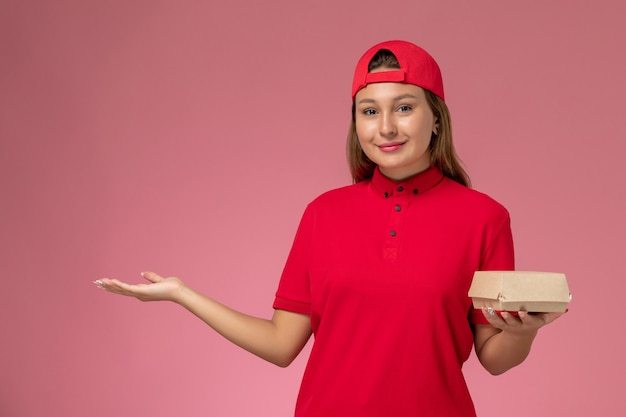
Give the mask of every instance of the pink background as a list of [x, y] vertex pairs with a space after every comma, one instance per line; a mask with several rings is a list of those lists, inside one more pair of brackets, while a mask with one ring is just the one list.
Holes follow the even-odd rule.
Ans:
[[304, 3], [289, 1], [41, 1], [3, 0], [0, 11], [0, 179], [1, 191], [0, 416], [290, 416], [307, 352], [288, 369], [276, 368], [229, 344], [179, 307], [169, 304], [146, 304], [97, 291], [91, 281], [104, 275], [139, 282], [142, 269], [177, 275], [204, 292], [244, 312], [269, 317], [275, 288], [305, 203], [323, 191], [349, 183], [343, 148], [350, 107], [349, 89], [353, 68], [360, 54], [375, 42], [395, 38], [409, 39], [427, 48], [442, 65], [458, 150], [476, 186], [506, 205], [512, 214], [518, 269], [566, 272], [574, 297], [569, 314], [541, 332], [526, 363], [500, 377], [489, 376], [472, 356], [465, 371], [480, 416], [623, 416], [626, 381], [624, 318], [626, 235], [624, 184], [626, 66], [623, 18], [626, 11], [622, 1], [321, 1]]

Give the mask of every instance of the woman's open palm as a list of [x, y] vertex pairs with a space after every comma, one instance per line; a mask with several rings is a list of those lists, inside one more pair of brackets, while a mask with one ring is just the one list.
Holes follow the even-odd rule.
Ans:
[[102, 278], [94, 282], [97, 286], [107, 291], [118, 294], [137, 298], [142, 301], [176, 301], [176, 297], [183, 285], [181, 280], [176, 277], [171, 277], [165, 278], [153, 272], [143, 272], [141, 275], [150, 283], [133, 284], [129, 284], [116, 279]]

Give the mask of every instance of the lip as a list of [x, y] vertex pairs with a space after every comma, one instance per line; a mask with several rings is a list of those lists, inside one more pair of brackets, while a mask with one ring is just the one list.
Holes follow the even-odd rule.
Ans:
[[402, 147], [405, 143], [406, 142], [389, 142], [391, 143], [380, 144], [382, 145], [377, 145], [379, 149], [383, 152], [392, 152], [396, 151]]

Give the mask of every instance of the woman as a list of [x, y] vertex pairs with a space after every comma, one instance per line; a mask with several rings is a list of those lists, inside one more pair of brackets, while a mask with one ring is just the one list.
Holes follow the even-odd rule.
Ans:
[[169, 300], [180, 304], [236, 345], [280, 366], [287, 366], [298, 354], [313, 333], [315, 338], [296, 405], [295, 416], [476, 416], [461, 368], [474, 346], [481, 364], [492, 374], [500, 374], [524, 361], [539, 328], [557, 318], [560, 313], [528, 314], [473, 310], [467, 294], [474, 270], [513, 270], [513, 250], [508, 211], [491, 198], [469, 188], [469, 181], [455, 154], [439, 66], [425, 50], [405, 41], [390, 41], [371, 47], [358, 62], [352, 86], [353, 112], [348, 138], [348, 157], [355, 184], [322, 194], [306, 207], [277, 290], [271, 321], [239, 313], [191, 289], [176, 277], [164, 278], [152, 272], [142, 274], [151, 284], [131, 285], [116, 280], [100, 279], [95, 284], [108, 291], [147, 300]]

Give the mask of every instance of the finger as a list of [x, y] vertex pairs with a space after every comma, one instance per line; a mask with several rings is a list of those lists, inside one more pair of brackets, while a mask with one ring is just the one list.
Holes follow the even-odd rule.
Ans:
[[524, 311], [519, 311], [518, 315], [522, 323], [522, 324], [535, 327], [539, 327], [544, 324], [544, 321], [543, 316], [542, 318], [540, 314], [529, 314], [528, 312]]
[[484, 317], [488, 320], [489, 324], [497, 328], [502, 329], [505, 325], [506, 324], [504, 320], [500, 317], [496, 311], [491, 308], [483, 307], [482, 310]]
[[94, 282], [99, 288], [105, 290], [109, 292], [118, 292], [117, 287], [116, 289], [111, 279], [106, 278], [102, 278], [95, 281]]
[[109, 286], [110, 288], [111, 280], [108, 278], [101, 278], [93, 282], [102, 289], [107, 289]]
[[136, 293], [139, 286], [130, 285], [116, 279], [103, 278], [99, 280], [101, 283], [101, 287], [107, 291], [118, 294], [128, 296], [135, 296]]
[[102, 278], [104, 279], [101, 279], [102, 284], [102, 288], [110, 292], [118, 293], [122, 293], [123, 290], [121, 289], [119, 285], [120, 281], [106, 278]]
[[523, 323], [527, 323], [533, 318], [525, 311], [519, 311], [518, 314], [518, 316]]
[[141, 274], [144, 278], [153, 283], [156, 283], [162, 281], [164, 278], [157, 274], [153, 272], [149, 271], [144, 271], [146, 272], [142, 272]]
[[129, 284], [115, 279], [111, 280], [112, 286], [113, 291], [119, 294], [136, 297], [146, 296], [148, 292], [150, 284]]
[[505, 323], [509, 326], [519, 326], [523, 323], [522, 322], [521, 318], [517, 315], [506, 311], [504, 311], [500, 314]]

